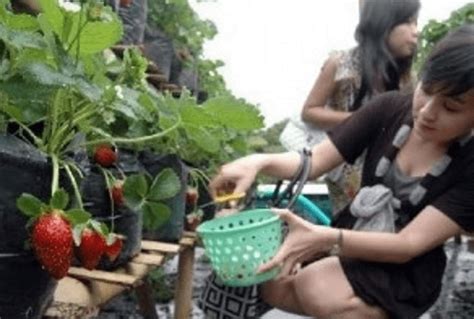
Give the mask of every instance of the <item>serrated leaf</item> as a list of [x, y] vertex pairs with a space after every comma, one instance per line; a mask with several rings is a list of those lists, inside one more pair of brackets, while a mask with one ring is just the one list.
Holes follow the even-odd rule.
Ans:
[[248, 131], [259, 129], [264, 126], [263, 117], [258, 109], [251, 105], [246, 103], [242, 100], [236, 99], [230, 96], [223, 96], [210, 99], [203, 104], [203, 108], [224, 126], [237, 130]]
[[17, 200], [17, 206], [20, 211], [27, 216], [32, 217], [36, 217], [40, 215], [42, 211], [42, 207], [43, 203], [39, 199], [34, 196], [30, 194], [23, 193]]
[[213, 114], [211, 114], [201, 107], [196, 104], [192, 105], [186, 105], [181, 108], [180, 113], [182, 121], [186, 124], [190, 124], [194, 126], [215, 126], [220, 124], [213, 118]]
[[69, 202], [69, 194], [63, 190], [59, 188], [53, 195], [50, 202], [51, 207], [54, 209], [64, 210], [67, 206]]
[[157, 229], [158, 228], [168, 221], [171, 215], [171, 211], [169, 207], [164, 204], [160, 203], [150, 202], [146, 202], [142, 207], [144, 227], [149, 230]]
[[158, 201], [163, 200], [174, 197], [181, 189], [181, 185], [180, 180], [177, 174], [170, 168], [165, 168], [155, 177], [149, 191], [147, 198], [153, 201]]
[[148, 184], [145, 176], [140, 174], [135, 174], [127, 177], [123, 186], [124, 196], [126, 202], [129, 206], [134, 208], [139, 207], [143, 203], [144, 199], [148, 192]]
[[44, 16], [56, 34], [60, 35], [61, 31], [63, 30], [64, 24], [64, 17], [58, 4], [58, 0], [38, 0], [39, 3], [42, 10], [41, 11], [40, 16]]
[[29, 48], [44, 49], [47, 47], [46, 43], [42, 37], [38, 34], [33, 32], [27, 31], [22, 31], [9, 29], [0, 23], [0, 39], [4, 41], [8, 45], [20, 50], [24, 48]]
[[195, 126], [187, 124], [184, 127], [187, 133], [188, 138], [190, 138], [198, 147], [207, 152], [212, 153], [217, 153], [220, 149], [220, 143], [219, 136], [217, 136], [206, 129], [202, 127]]
[[91, 218], [91, 214], [84, 210], [80, 209], [71, 209], [66, 212], [66, 215], [68, 219], [72, 224], [72, 225], [76, 225], [80, 224], [85, 223]]
[[[19, 77], [15, 77], [5, 82], [0, 82], [0, 90], [8, 96], [9, 103], [17, 108], [21, 111], [21, 120], [26, 124], [38, 121], [38, 120], [46, 115], [48, 103], [51, 96], [55, 91], [53, 88], [44, 86], [37, 83], [28, 83]], [[28, 87], [28, 90], [24, 90], [24, 87]], [[12, 115], [17, 113], [13, 113]]]

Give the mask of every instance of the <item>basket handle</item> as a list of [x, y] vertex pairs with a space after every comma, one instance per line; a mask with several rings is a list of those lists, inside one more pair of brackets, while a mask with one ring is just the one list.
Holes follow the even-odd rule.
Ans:
[[[296, 173], [290, 182], [286, 187], [280, 194], [279, 190], [283, 182], [282, 180], [278, 181], [277, 186], [274, 191], [271, 200], [272, 206], [277, 207], [284, 201], [282, 200], [289, 199], [285, 208], [291, 209], [295, 204], [309, 176], [311, 169], [311, 159], [312, 155], [311, 150], [305, 148], [299, 152], [300, 154], [301, 161]], [[294, 188], [297, 184], [296, 191]]]

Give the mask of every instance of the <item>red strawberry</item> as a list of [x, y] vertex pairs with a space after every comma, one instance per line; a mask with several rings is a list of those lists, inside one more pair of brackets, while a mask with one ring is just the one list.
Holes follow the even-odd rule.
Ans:
[[62, 217], [62, 213], [58, 211], [54, 211], [40, 216], [33, 226], [32, 237], [32, 246], [39, 261], [49, 274], [56, 279], [61, 279], [67, 274], [71, 261], [73, 253], [73, 237], [71, 227], [68, 221]]
[[113, 200], [115, 206], [120, 206], [124, 204], [123, 185], [123, 181], [116, 181], [113, 186], [110, 192], [111, 192], [111, 196]]
[[123, 242], [121, 238], [115, 237], [115, 239], [110, 245], [106, 246], [105, 254], [109, 259], [111, 262], [115, 261], [118, 256], [120, 253], [123, 246]]
[[198, 191], [194, 188], [189, 187], [186, 192], [186, 204], [190, 206], [194, 206], [197, 204], [198, 196]]
[[85, 228], [82, 233], [81, 238], [81, 242], [78, 251], [79, 258], [81, 261], [83, 267], [89, 270], [91, 270], [95, 268], [99, 262], [101, 257], [105, 251], [106, 246], [106, 242], [103, 236], [95, 231], [88, 228]]
[[126, 7], [130, 6], [133, 1], [134, 0], [120, 0], [120, 6], [122, 7]]
[[100, 145], [95, 149], [94, 158], [95, 162], [104, 167], [109, 167], [113, 165], [116, 162], [117, 158], [117, 154], [110, 146], [106, 145]]

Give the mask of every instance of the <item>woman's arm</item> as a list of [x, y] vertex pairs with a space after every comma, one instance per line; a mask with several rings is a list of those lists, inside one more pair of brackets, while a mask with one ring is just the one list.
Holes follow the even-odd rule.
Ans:
[[[270, 154], [255, 154], [247, 156], [222, 166], [219, 172], [213, 179], [210, 184], [210, 188], [211, 192], [214, 196], [220, 193], [242, 192], [246, 192], [254, 181], [258, 173], [262, 173], [266, 175], [276, 177], [282, 179], [290, 179], [295, 173], [300, 163], [300, 155], [295, 152], [286, 152], [288, 153]], [[316, 178], [342, 163], [343, 159], [334, 144], [328, 138], [312, 148], [312, 165], [310, 174], [310, 178]]]
[[442, 244], [448, 239], [461, 232], [461, 228], [451, 219], [433, 206], [428, 206], [403, 229], [398, 233], [376, 233], [352, 231], [343, 231], [342, 255], [370, 261], [374, 261], [398, 263], [404, 263]]
[[352, 114], [349, 112], [335, 111], [324, 107], [335, 89], [335, 75], [338, 63], [338, 57], [334, 54], [326, 61], [307, 98], [304, 104], [302, 114], [302, 120], [315, 125], [321, 129], [328, 130], [340, 123]]
[[286, 210], [277, 211], [282, 220], [288, 223], [290, 231], [279, 251], [270, 261], [259, 268], [260, 273], [266, 271], [278, 265], [284, 264], [284, 270], [290, 270], [298, 263], [309, 260], [315, 256], [330, 250], [336, 243], [340, 244], [340, 255], [368, 261], [395, 263], [404, 263], [440, 245], [451, 237], [460, 233], [461, 229], [456, 223], [440, 211], [432, 206], [428, 206], [399, 233], [368, 232], [336, 229], [312, 224]]

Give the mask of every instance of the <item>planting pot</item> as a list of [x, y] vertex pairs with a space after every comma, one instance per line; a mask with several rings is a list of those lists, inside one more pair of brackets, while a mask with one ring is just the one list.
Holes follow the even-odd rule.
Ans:
[[139, 161], [147, 172], [152, 176], [157, 176], [164, 168], [171, 168], [176, 172], [180, 180], [181, 188], [178, 194], [164, 202], [171, 210], [171, 218], [163, 225], [155, 230], [145, 230], [143, 233], [143, 238], [168, 242], [177, 242], [181, 237], [184, 229], [185, 207], [185, 197], [188, 174], [188, 170], [186, 166], [177, 155], [158, 155], [148, 151], [144, 151], [139, 153]]
[[148, 10], [148, 0], [141, 0], [127, 1], [121, 0], [120, 2], [121, 4], [119, 8], [119, 15], [123, 23], [123, 27], [124, 31], [122, 39], [122, 44], [131, 45], [138, 45], [143, 43]]
[[165, 77], [166, 81], [177, 84], [179, 75], [181, 71], [180, 62], [176, 54], [176, 50], [172, 39], [155, 27], [147, 25], [145, 30], [144, 45], [144, 54], [157, 65], [160, 71]]
[[0, 275], [0, 318], [40, 318], [51, 300], [57, 282], [47, 274], [36, 260], [31, 251], [25, 251], [24, 246], [29, 234], [26, 228], [27, 218], [16, 208], [16, 200], [23, 193], [29, 193], [44, 201], [49, 200], [51, 188], [52, 168], [46, 156], [30, 145], [11, 135], [0, 135]]
[[[85, 178], [81, 186], [81, 191], [84, 203], [84, 208], [93, 215], [96, 220], [106, 223], [110, 230], [113, 226], [113, 232], [125, 236], [122, 249], [119, 256], [115, 261], [111, 262], [105, 257], [103, 257], [98, 267], [100, 269], [114, 269], [123, 265], [140, 252], [141, 248], [141, 233], [143, 221], [141, 214], [123, 205], [115, 208], [113, 213], [111, 209], [111, 203], [105, 179], [98, 166], [93, 164], [89, 173]], [[136, 156], [133, 152], [121, 151], [119, 155], [118, 165], [124, 174], [127, 175], [139, 173], [141, 169]], [[110, 169], [115, 176], [119, 176], [117, 169]]]

